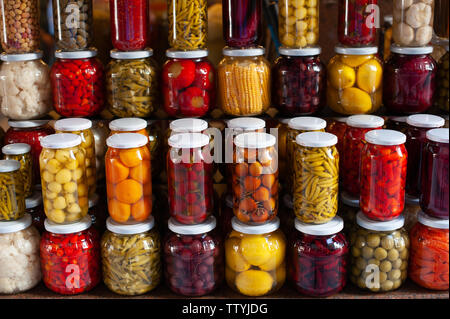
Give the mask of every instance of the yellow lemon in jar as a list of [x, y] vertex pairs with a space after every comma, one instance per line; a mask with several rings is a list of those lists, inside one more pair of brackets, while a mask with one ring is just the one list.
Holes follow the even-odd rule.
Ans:
[[344, 114], [364, 114], [370, 111], [372, 107], [372, 101], [370, 95], [360, 89], [356, 88], [348, 88], [343, 90], [341, 98], [341, 104]]
[[359, 67], [357, 71], [356, 78], [356, 82], [358, 87], [363, 90], [369, 93], [373, 93], [380, 87], [382, 80], [382, 67], [380, 63], [375, 59], [371, 59]]
[[232, 270], [228, 267], [225, 267], [225, 277], [226, 281], [229, 286], [234, 286], [235, 284], [236, 272]]
[[373, 56], [371, 55], [342, 55], [341, 58], [341, 62], [351, 67], [355, 68], [361, 65], [367, 61], [373, 58]]
[[354, 69], [340, 62], [336, 61], [330, 63], [328, 70], [328, 78], [331, 85], [336, 89], [343, 89], [352, 87], [355, 83], [356, 75]]
[[273, 283], [273, 279], [271, 275], [267, 272], [258, 270], [248, 270], [237, 275], [235, 280], [236, 288], [243, 294], [249, 296], [261, 296], [266, 294], [272, 289]]
[[275, 283], [277, 286], [283, 284], [286, 278], [286, 265], [283, 263], [284, 264], [279, 267], [278, 267], [275, 273]]
[[269, 261], [270, 258], [273, 258], [273, 253], [271, 252], [269, 244], [265, 237], [261, 235], [247, 235], [241, 239], [240, 251], [245, 260], [251, 264], [255, 266], [259, 266]]
[[344, 110], [341, 108], [340, 101], [340, 92], [332, 87], [328, 85], [327, 90], [327, 103], [328, 105], [333, 111], [344, 114]]
[[372, 98], [373, 100], [373, 104], [371, 112], [375, 112], [381, 107], [382, 103], [382, 90], [380, 89], [374, 93]]
[[242, 256], [239, 252], [239, 247], [240, 239], [236, 238], [230, 238], [230, 239], [226, 241], [225, 245], [226, 259], [226, 263], [228, 267], [237, 272], [241, 272], [249, 269], [251, 266]]
[[268, 271], [272, 270], [279, 266], [284, 260], [285, 256], [285, 243], [284, 238], [283, 238], [277, 234], [273, 234], [268, 240], [270, 249], [272, 251], [271, 256], [271, 258], [265, 263], [260, 265], [259, 268], [263, 270]]

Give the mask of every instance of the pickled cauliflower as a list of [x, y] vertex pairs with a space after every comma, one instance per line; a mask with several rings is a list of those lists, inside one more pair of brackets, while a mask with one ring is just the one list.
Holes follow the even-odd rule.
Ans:
[[393, 38], [395, 43], [404, 46], [422, 46], [426, 45], [431, 41], [433, 33], [432, 25], [433, 21], [433, 0], [395, 0], [394, 5], [393, 18], [394, 16], [393, 31]]

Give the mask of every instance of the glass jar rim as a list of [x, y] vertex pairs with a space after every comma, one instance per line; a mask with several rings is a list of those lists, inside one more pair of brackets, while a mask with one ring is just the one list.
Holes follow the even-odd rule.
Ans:
[[3, 145], [2, 152], [5, 155], [20, 155], [28, 153], [31, 151], [31, 147], [29, 144], [23, 143], [14, 143], [12, 144], [8, 144], [4, 146]]
[[321, 54], [322, 50], [320, 46], [313, 46], [315, 47], [298, 48], [280, 47], [279, 50], [279, 54], [285, 56], [307, 57], [310, 56], [317, 56]]
[[169, 146], [174, 148], [181, 149], [187, 149], [198, 148], [203, 147], [209, 144], [210, 140], [208, 136], [204, 134], [200, 133], [178, 133], [169, 137], [168, 142]]
[[0, 160], [0, 173], [8, 173], [16, 171], [20, 169], [21, 165], [19, 161], [15, 160]]
[[277, 216], [273, 219], [262, 224], [248, 223], [244, 223], [239, 220], [235, 215], [231, 220], [232, 229], [241, 233], [248, 234], [264, 234], [271, 233], [279, 229], [280, 225], [280, 220]]
[[394, 116], [387, 118], [392, 121], [403, 123], [407, 123], [408, 116]]
[[449, 129], [447, 128], [438, 128], [436, 129], [432, 129], [426, 132], [426, 138], [431, 141], [440, 143], [444, 143], [448, 144], [449, 142]]
[[362, 211], [359, 211], [356, 216], [356, 221], [358, 225], [366, 229], [377, 231], [392, 231], [397, 230], [403, 227], [405, 220], [403, 215], [398, 216], [398, 217], [389, 221], [377, 221], [369, 219], [366, 215], [364, 215]]
[[419, 211], [418, 216], [418, 222], [423, 225], [433, 228], [442, 229], [449, 229], [449, 220], [447, 219], [441, 219], [433, 217], [428, 215], [424, 212], [423, 211]]
[[241, 117], [239, 118], [234, 118], [227, 121], [227, 127], [231, 129], [241, 129], [244, 131], [249, 131], [262, 129], [266, 127], [266, 123], [263, 119], [247, 117]]
[[92, 126], [92, 121], [88, 119], [82, 118], [66, 118], [58, 120], [54, 123], [54, 126], [55, 130], [62, 131], [80, 131], [90, 129]]
[[289, 128], [291, 128], [297, 130], [307, 130], [309, 131], [325, 129], [327, 124], [325, 120], [317, 117], [310, 117], [304, 116], [306, 117], [296, 117], [289, 120], [288, 124]]
[[306, 147], [330, 147], [336, 145], [338, 142], [337, 136], [333, 134], [326, 132], [307, 132], [296, 135], [296, 144]]
[[154, 216], [150, 216], [147, 220], [140, 222], [133, 222], [119, 223], [115, 221], [110, 217], [107, 218], [106, 223], [106, 228], [110, 231], [116, 234], [126, 235], [130, 235], [142, 233], [149, 231], [154, 228], [155, 224]]
[[222, 51], [222, 52], [224, 56], [239, 57], [246, 57], [261, 56], [265, 54], [265, 48], [263, 47], [243, 48], [237, 48], [225, 47]]
[[119, 131], [123, 132], [138, 131], [146, 128], [148, 124], [147, 123], [144, 119], [138, 118], [119, 118], [121, 119], [116, 119], [110, 122], [109, 125], [109, 129], [112, 131]]
[[12, 54], [2, 53], [0, 56], [0, 60], [4, 62], [22, 62], [27, 61], [38, 60], [42, 59], [43, 55], [43, 51], [36, 51], [38, 52], [19, 54]]
[[381, 127], [383, 126], [385, 121], [382, 117], [377, 116], [373, 115], [361, 114], [359, 115], [353, 115], [348, 117], [346, 124], [349, 126], [359, 128], [376, 128]]
[[4, 221], [0, 222], [0, 234], [4, 234], [17, 232], [25, 229], [32, 225], [32, 219], [30, 214], [26, 213], [25, 213], [23, 217], [19, 219], [11, 221]]
[[207, 233], [215, 229], [216, 225], [216, 218], [213, 216], [209, 216], [204, 222], [197, 224], [187, 225], [189, 224], [183, 224], [177, 221], [172, 217], [168, 220], [168, 227], [172, 232], [183, 235], [195, 235]]
[[73, 223], [67, 224], [58, 224], [46, 218], [44, 222], [44, 226], [47, 231], [51, 233], [58, 234], [68, 234], [77, 233], [85, 230], [90, 228], [92, 224], [92, 220], [91, 216], [88, 214], [85, 216], [79, 221]]
[[89, 209], [97, 205], [99, 201], [99, 195], [96, 193], [95, 193], [91, 195], [88, 200], [88, 205]]
[[365, 134], [365, 139], [368, 143], [376, 145], [388, 146], [392, 146], [404, 144], [406, 141], [406, 135], [400, 132], [395, 130], [383, 129], [375, 130], [370, 131]]
[[261, 149], [271, 147], [276, 144], [276, 140], [275, 136], [267, 133], [253, 132], [247, 132], [249, 133], [244, 133], [237, 135], [234, 139], [234, 143], [237, 147], [249, 149]]
[[179, 119], [171, 121], [169, 126], [171, 131], [175, 132], [190, 133], [198, 133], [202, 132], [208, 128], [208, 124], [209, 123], [204, 120], [195, 118], [186, 118], [182, 119]]
[[31, 209], [36, 207], [42, 204], [43, 201], [42, 196], [42, 192], [37, 190], [36, 190], [31, 197], [27, 197], [25, 200], [25, 203], [26, 209]]
[[416, 47], [405, 47], [399, 46], [395, 44], [392, 44], [390, 49], [392, 53], [408, 55], [418, 55], [431, 54], [434, 50], [432, 46]]
[[166, 56], [170, 58], [181, 59], [190, 59], [203, 58], [208, 56], [208, 50], [199, 50], [185, 51], [172, 49], [168, 49], [167, 51], [166, 49]]
[[107, 138], [106, 142], [107, 146], [111, 148], [122, 149], [130, 149], [142, 147], [148, 144], [149, 140], [146, 136], [138, 133], [121, 133], [119, 134], [115, 134]]
[[374, 46], [366, 47], [354, 47], [336, 46], [334, 51], [338, 54], [347, 55], [370, 55], [377, 54], [378, 52], [378, 47]]
[[122, 60], [137, 59], [141, 59], [148, 58], [153, 56], [153, 49], [149, 48], [146, 49], [137, 51], [120, 51], [116, 49], [111, 50], [110, 53], [110, 57], [113, 59]]
[[52, 149], [61, 149], [74, 147], [80, 145], [82, 141], [81, 137], [78, 135], [70, 133], [57, 133], [55, 134], [47, 135], [40, 140], [40, 143], [43, 148]]
[[93, 48], [89, 50], [79, 51], [65, 51], [57, 50], [55, 53], [55, 57], [59, 59], [83, 59], [96, 57], [98, 53], [97, 49]]
[[436, 115], [428, 114], [414, 114], [416, 115], [412, 115], [408, 116], [406, 122], [411, 126], [423, 128], [437, 128], [441, 127], [445, 125], [445, 120], [441, 117]]
[[359, 197], [352, 197], [348, 192], [344, 191], [340, 193], [340, 198], [344, 204], [351, 207], [358, 208], [360, 207], [360, 202]]
[[339, 233], [344, 227], [344, 223], [342, 218], [336, 215], [333, 219], [326, 223], [320, 224], [309, 224], [301, 222], [299, 219], [295, 218], [295, 227], [298, 231], [309, 235], [318, 236], [327, 236]]
[[43, 126], [49, 123], [49, 120], [39, 120], [19, 121], [13, 121], [9, 120], [8, 123], [9, 126], [13, 128], [31, 128]]

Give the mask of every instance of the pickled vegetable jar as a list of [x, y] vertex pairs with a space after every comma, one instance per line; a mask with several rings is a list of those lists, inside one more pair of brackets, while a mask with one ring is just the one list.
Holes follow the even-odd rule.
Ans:
[[24, 187], [20, 169], [21, 165], [19, 161], [13, 160], [0, 160], [0, 213], [1, 211], [0, 222], [15, 220], [22, 218], [25, 212], [25, 204]]
[[395, 0], [393, 6], [393, 15], [394, 19], [393, 24], [393, 37], [394, 43], [400, 46], [407, 46], [416, 47], [425, 46], [430, 43], [433, 35], [433, 26], [434, 0]]
[[[327, 122], [327, 126], [325, 130], [327, 132], [335, 135], [338, 139], [336, 146], [338, 153], [342, 155], [343, 154], [343, 150], [344, 136], [347, 129], [347, 123], [346, 125], [347, 117], [333, 117], [335, 118], [328, 119]], [[342, 170], [342, 165], [343, 161], [342, 158], [339, 162], [339, 166], [341, 172]], [[338, 180], [342, 181], [342, 175], [340, 175]]]
[[178, 222], [182, 224], [196, 224], [204, 222], [211, 215], [213, 208], [213, 166], [212, 157], [207, 153], [208, 147], [210, 141], [207, 135], [199, 133], [180, 133], [171, 136], [168, 141], [169, 145], [169, 150], [167, 154], [167, 166], [168, 186], [169, 208], [170, 215]]
[[388, 118], [386, 122], [386, 129], [389, 129], [399, 131], [403, 133], [403, 134], [407, 134], [407, 132], [409, 125], [407, 124], [407, 120], [408, 116], [393, 116]]
[[36, 190], [31, 197], [26, 198], [25, 200], [26, 214], [30, 215], [32, 219], [32, 223], [34, 227], [38, 230], [41, 235], [45, 229], [44, 226], [44, 221], [46, 217], [44, 211], [42, 197], [42, 193], [40, 190]]
[[[264, 57], [265, 48], [240, 49], [224, 48], [223, 53], [224, 57], [218, 66], [218, 85], [221, 109], [228, 115], [237, 116], [250, 116], [262, 114], [270, 107], [271, 99], [270, 85], [271, 75], [270, 64]], [[241, 2], [249, 2], [247, 1], [238, 1]]]
[[362, 151], [361, 160], [361, 179], [360, 204], [362, 212], [371, 219], [375, 220], [384, 221], [394, 219], [402, 213], [405, 203], [405, 190], [407, 167], [408, 154], [404, 144], [406, 141], [406, 137], [403, 133], [396, 131], [382, 129], [384, 130], [374, 130], [365, 134], [365, 139], [367, 143]]
[[449, 56], [448, 44], [446, 48], [447, 52], [440, 60], [438, 66], [437, 91], [438, 89], [437, 98], [437, 103], [440, 109], [444, 111], [449, 112], [449, 105], [450, 101], [449, 92], [449, 79], [450, 75], [449, 70], [449, 60], [450, 54]]
[[449, 222], [448, 220], [436, 219], [428, 216], [420, 211], [418, 218], [418, 222], [410, 232], [410, 236], [411, 248], [410, 252], [409, 277], [417, 284], [428, 289], [439, 290], [449, 290]]
[[62, 116], [67, 117], [85, 117], [94, 116], [98, 114], [103, 110], [105, 101], [105, 94], [104, 71], [101, 62], [96, 58], [97, 54], [96, 50], [87, 51], [65, 52], [59, 51], [55, 52], [56, 60], [51, 69], [51, 80], [53, 95], [53, 100], [55, 111]]
[[360, 209], [360, 203], [359, 198], [354, 198], [350, 196], [347, 192], [344, 191], [340, 193], [340, 200], [339, 205], [338, 216], [342, 217], [344, 224], [344, 233], [349, 236], [356, 226], [356, 216]]
[[107, 186], [108, 208], [109, 213], [112, 219], [119, 223], [124, 223], [128, 221], [134, 221], [141, 222], [147, 219], [150, 215], [152, 211], [152, 196], [151, 163], [150, 152], [148, 148], [148, 138], [139, 133], [124, 133], [120, 134], [114, 134], [107, 139], [108, 150], [105, 158], [106, 180]]
[[418, 214], [421, 210], [419, 200], [419, 198], [414, 198], [407, 195], [406, 194], [405, 203], [405, 207], [403, 212], [402, 213], [405, 219], [405, 223], [404, 227], [407, 232], [409, 233], [410, 231], [416, 223], [418, 219]]
[[24, 54], [2, 54], [0, 58], [3, 63], [0, 67], [0, 88], [1, 114], [10, 119], [17, 120], [27, 120], [41, 118], [51, 111], [52, 107], [51, 96], [50, 70], [47, 64], [42, 61], [43, 53], [39, 52]]
[[383, 70], [382, 63], [376, 55], [378, 51], [378, 47], [347, 48], [346, 47], [338, 46], [334, 49], [337, 55], [330, 60], [327, 69], [327, 102], [331, 109], [337, 113], [350, 115], [357, 114], [374, 113], [379, 109], [382, 103], [382, 90]]
[[282, 198], [282, 201], [280, 201], [279, 213], [278, 217], [280, 218], [280, 226], [282, 230], [285, 234], [291, 234], [295, 229], [295, 223], [296, 217], [294, 212], [294, 208], [293, 197], [289, 194], [284, 194]]
[[439, 38], [448, 40], [449, 38], [449, 1], [443, 0], [435, 0], [434, 21], [434, 30], [436, 34]]
[[84, 149], [85, 153], [85, 159], [86, 175], [88, 187], [88, 191], [89, 195], [93, 195], [96, 190], [96, 184], [97, 180], [96, 173], [96, 167], [95, 148], [94, 137], [91, 129], [92, 123], [90, 120], [82, 118], [68, 118], [64, 119], [58, 120], [54, 123], [54, 127], [57, 133], [72, 133], [80, 136], [82, 141], [80, 147]]
[[137, 133], [148, 137], [148, 133], [146, 129], [148, 125], [147, 121], [143, 119], [137, 118], [121, 118], [111, 121], [109, 124], [110, 136], [115, 134], [124, 133]]
[[266, 223], [255, 226], [251, 226], [241, 222], [234, 216], [231, 223], [233, 229], [226, 239], [225, 246], [225, 254], [226, 262], [225, 275], [228, 286], [240, 293], [247, 296], [256, 297], [267, 295], [276, 291], [284, 284], [286, 276], [286, 264], [285, 260], [286, 244], [285, 236], [279, 228], [280, 222], [278, 217]]
[[206, 115], [211, 108], [215, 106], [216, 82], [216, 76], [214, 66], [208, 59], [208, 50], [181, 51], [169, 50], [165, 53], [169, 59], [164, 65], [162, 70], [163, 88], [164, 109], [169, 116], [178, 117], [200, 117]]
[[120, 51], [129, 51], [142, 50], [147, 46], [149, 39], [149, 33], [150, 29], [149, 22], [149, 0], [109, 0], [111, 28], [111, 40], [114, 48]]
[[33, 182], [31, 148], [29, 144], [21, 143], [12, 144], [6, 145], [2, 148], [2, 152], [6, 160], [15, 160], [20, 162], [20, 170], [19, 168], [20, 176], [20, 182], [23, 186], [23, 194], [26, 198], [31, 196], [33, 192]]
[[292, 48], [303, 48], [308, 46], [312, 46], [318, 43], [319, 35], [319, 1], [315, 0], [304, 1], [290, 0], [280, 0], [278, 3], [279, 18], [278, 31], [281, 43], [284, 46]]
[[290, 244], [288, 256], [291, 261], [288, 268], [288, 276], [298, 292], [309, 296], [322, 297], [333, 295], [339, 292], [345, 287], [347, 280], [347, 267], [349, 251], [349, 243], [342, 231], [344, 223], [341, 217], [334, 217], [332, 220], [324, 224], [318, 225], [305, 224], [296, 219], [294, 224], [297, 231], [293, 236], [293, 240]]
[[402, 228], [404, 223], [404, 219], [401, 215], [395, 219], [388, 221], [374, 221], [369, 219], [360, 212], [357, 215], [357, 220], [358, 228], [350, 235], [350, 245], [351, 249], [350, 260], [350, 278], [351, 282], [360, 288], [369, 290], [373, 292], [385, 292], [394, 290], [400, 287], [407, 278], [408, 261], [410, 241], [407, 232]]
[[392, 55], [385, 65], [383, 102], [388, 111], [395, 113], [406, 114], [411, 114], [424, 112], [433, 106], [434, 97], [436, 90], [437, 65], [431, 55], [434, 47], [412, 48], [404, 48], [393, 46], [391, 47]]
[[421, 169], [422, 173], [421, 185], [420, 204], [423, 211], [430, 216], [443, 219], [449, 219], [449, 181], [448, 177], [449, 173], [449, 129], [440, 128], [431, 130], [426, 133], [427, 143], [424, 147], [423, 152], [423, 156]]
[[337, 137], [333, 134], [322, 132], [308, 132], [297, 135], [296, 140], [297, 145], [294, 155], [294, 191], [293, 195], [295, 216], [303, 223], [311, 223], [320, 224], [328, 222], [335, 217], [338, 209], [339, 169], [339, 155], [336, 147], [337, 141]]
[[171, 218], [168, 223], [169, 231], [164, 240], [164, 257], [165, 265], [164, 270], [166, 282], [171, 290], [176, 293], [185, 296], [200, 296], [208, 294], [212, 292], [222, 283], [224, 275], [223, 268], [223, 244], [216, 229], [216, 218], [212, 216], [201, 223], [196, 225], [184, 225]]
[[355, 47], [376, 45], [377, 33], [377, 23], [380, 14], [377, 0], [338, 0], [338, 39], [341, 45]]
[[120, 117], [148, 117], [157, 108], [159, 89], [159, 73], [157, 64], [153, 59], [153, 50], [149, 49], [144, 51], [121, 52], [116, 50], [111, 51], [111, 57], [112, 59], [107, 68], [106, 80], [107, 88], [108, 109], [114, 115]]
[[344, 136], [343, 146], [342, 150], [344, 155], [342, 165], [343, 173], [342, 186], [344, 190], [348, 192], [350, 196], [359, 198], [360, 190], [360, 177], [361, 157], [364, 146], [366, 143], [365, 138], [365, 134], [370, 131], [376, 129], [381, 129], [384, 124], [384, 119], [378, 116], [366, 115], [357, 115], [347, 118], [347, 129]]
[[232, 166], [233, 171], [232, 178], [234, 209], [234, 213], [241, 222], [246, 223], [251, 222], [256, 224], [260, 224], [272, 220], [276, 217], [278, 210], [278, 155], [275, 148], [276, 140], [275, 136], [265, 133], [244, 133], [238, 135], [234, 140], [236, 148], [235, 157]]
[[287, 116], [311, 114], [320, 111], [325, 104], [326, 98], [325, 84], [326, 70], [320, 58], [321, 48], [318, 47], [303, 49], [294, 49], [280, 48], [279, 52], [281, 56], [277, 58], [272, 69], [273, 76], [272, 81], [273, 96], [275, 107], [283, 114]]
[[86, 154], [84, 150], [81, 146], [82, 141], [80, 136], [69, 133], [61, 133], [48, 136], [40, 140], [43, 148], [40, 157], [40, 165], [42, 192], [45, 213], [48, 219], [55, 223], [59, 224], [72, 223], [80, 220], [88, 213], [88, 187], [86, 175]]
[[50, 290], [63, 295], [73, 295], [86, 292], [94, 288], [101, 281], [100, 250], [100, 239], [97, 231], [91, 225], [91, 217], [86, 215], [83, 219], [75, 223], [64, 225], [56, 224], [47, 219], [45, 221], [45, 226], [46, 232], [43, 233], [40, 244], [41, 267], [43, 275], [43, 282]]

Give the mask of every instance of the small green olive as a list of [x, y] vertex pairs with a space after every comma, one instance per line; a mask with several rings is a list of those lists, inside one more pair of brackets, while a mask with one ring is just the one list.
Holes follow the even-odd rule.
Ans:
[[394, 269], [400, 269], [400, 268], [402, 264], [402, 260], [401, 259], [397, 259], [393, 261], [392, 260], [392, 265]]
[[373, 258], [368, 261], [368, 265], [374, 265], [378, 266], [380, 265], [380, 261], [374, 258]]
[[400, 239], [396, 239], [395, 242], [395, 247], [399, 252], [400, 250], [400, 252], [404, 250], [406, 246], [405, 243], [405, 242], [402, 238]]
[[400, 287], [402, 282], [403, 281], [399, 279], [394, 281], [393, 289], [396, 289]]
[[373, 257], [374, 252], [372, 248], [365, 246], [367, 247], [363, 247], [362, 251], [362, 255], [365, 259], [369, 259]]
[[379, 275], [379, 280], [380, 284], [384, 283], [387, 280], [388, 276], [385, 272], [380, 272]]
[[407, 276], [407, 271], [402, 271], [401, 276], [401, 280], [402, 282], [406, 280]]
[[352, 275], [357, 276], [359, 276], [361, 273], [361, 271], [358, 267], [354, 266], [355, 267], [352, 267], [351, 271]]
[[403, 261], [401, 265], [400, 270], [404, 271], [407, 270], [408, 265], [407, 261]]
[[362, 288], [366, 288], [365, 281], [363, 278], [360, 277], [357, 279], [357, 283], [356, 283], [358, 287]]
[[407, 259], [408, 255], [408, 251], [409, 250], [405, 249], [401, 251], [400, 254], [400, 258], [403, 260]]
[[401, 232], [399, 231], [394, 231], [392, 234], [393, 237], [396, 238], [400, 238], [401, 236]]
[[394, 246], [394, 240], [393, 238], [389, 236], [385, 236], [381, 241], [381, 244], [384, 249], [389, 250], [393, 248]]
[[374, 234], [369, 234], [367, 237], [367, 243], [369, 247], [375, 248], [379, 246], [380, 242], [380, 237], [378, 235]]
[[381, 260], [385, 260], [383, 259], [387, 258], [388, 254], [386, 250], [383, 248], [379, 247], [375, 249], [374, 255], [376, 259]]
[[362, 236], [358, 236], [357, 238], [354, 246], [360, 249], [361, 249], [365, 246], [366, 242], [364, 237]]
[[392, 269], [388, 274], [388, 278], [393, 281], [398, 280], [401, 278], [401, 271], [398, 269]]
[[384, 272], [388, 272], [391, 271], [392, 267], [392, 266], [391, 262], [390, 262], [386, 260], [382, 261], [384, 262], [381, 262], [380, 266], [380, 270]]
[[351, 252], [353, 257], [357, 258], [358, 257], [361, 255], [361, 251], [360, 249], [356, 247], [352, 247]]
[[364, 270], [366, 268], [367, 264], [365, 259], [360, 257], [356, 260], [356, 267], [361, 270]]
[[396, 249], [393, 249], [389, 250], [389, 251], [387, 256], [390, 261], [395, 261], [399, 259], [399, 253]]
[[392, 290], [394, 285], [393, 281], [389, 280], [385, 281], [381, 286], [381, 290], [384, 291], [388, 291]]

